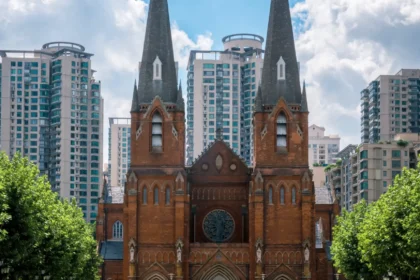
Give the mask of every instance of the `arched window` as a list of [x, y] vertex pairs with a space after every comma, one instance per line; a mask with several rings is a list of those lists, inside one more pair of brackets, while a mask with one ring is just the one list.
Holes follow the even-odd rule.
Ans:
[[287, 146], [287, 122], [286, 117], [284, 113], [280, 113], [277, 119], [277, 147], [282, 148], [288, 147]]
[[273, 189], [270, 185], [269, 189], [269, 193], [268, 196], [269, 200], [269, 204], [273, 204]]
[[148, 199], [147, 195], [148, 196], [147, 188], [145, 186], [143, 189], [143, 204], [147, 204]]
[[155, 187], [154, 190], [154, 204], [157, 205], [159, 204], [159, 192], [158, 187]]
[[120, 221], [116, 221], [113, 225], [113, 239], [123, 239], [123, 225]]
[[292, 189], [292, 204], [296, 204], [296, 189], [294, 186]]
[[162, 126], [163, 122], [162, 117], [157, 111], [153, 116], [152, 121], [152, 148], [161, 148], [162, 146]]
[[280, 202], [281, 204], [285, 204], [285, 192], [284, 187], [281, 187], [280, 192]]
[[168, 187], [166, 188], [165, 197], [165, 201], [166, 205], [169, 205], [170, 203], [170, 188]]

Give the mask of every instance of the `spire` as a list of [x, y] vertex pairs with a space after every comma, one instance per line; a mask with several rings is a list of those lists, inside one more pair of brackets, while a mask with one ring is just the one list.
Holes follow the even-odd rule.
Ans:
[[304, 80], [303, 85], [303, 87], [301, 101], [301, 110], [299, 111], [304, 112], [309, 112], [308, 109], [307, 99], [306, 92], [306, 84]]
[[289, 4], [288, 0], [271, 0], [271, 5], [266, 44], [262, 81], [262, 99], [265, 105], [272, 105], [276, 104], [280, 97], [284, 98], [288, 104], [301, 104], [301, 94], [299, 76], [299, 69], [296, 57], [292, 24]]
[[255, 114], [257, 112], [263, 112], [263, 107], [262, 94], [261, 85], [259, 85], [256, 98], [255, 99], [255, 103], [254, 110]]
[[150, 0], [145, 40], [141, 65], [140, 69], [138, 89], [138, 100], [139, 104], [150, 104], [153, 99], [158, 95], [164, 102], [176, 104], [177, 99], [177, 83], [176, 70], [174, 58], [168, 6], [167, 0]]
[[136, 81], [135, 79], [134, 86], [132, 102], [132, 105], [131, 112], [135, 112], [139, 110], [138, 98], [137, 94], [138, 96], [137, 84], [136, 86]]
[[180, 111], [184, 112], [185, 110], [185, 105], [183, 97], [182, 89], [182, 85], [180, 80], [178, 91], [177, 98], [176, 102], [177, 110]]

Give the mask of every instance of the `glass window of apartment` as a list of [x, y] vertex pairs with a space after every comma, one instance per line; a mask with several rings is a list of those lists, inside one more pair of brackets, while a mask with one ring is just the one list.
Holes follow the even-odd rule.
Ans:
[[387, 165], [387, 161], [383, 161], [383, 166], [386, 167]]
[[388, 185], [386, 181], [383, 181], [383, 186], [385, 189]]
[[385, 150], [383, 150], [383, 156], [386, 157], [387, 153], [387, 151]]
[[387, 171], [383, 171], [383, 177], [387, 177]]
[[214, 64], [204, 64], [203, 67], [205, 69], [214, 69]]
[[401, 156], [401, 151], [399, 150], [392, 150], [392, 158], [400, 158]]
[[392, 168], [401, 168], [401, 161], [399, 160], [393, 160], [392, 163]]
[[395, 178], [398, 174], [399, 176], [401, 172], [399, 171], [392, 171], [392, 179], [396, 179]]

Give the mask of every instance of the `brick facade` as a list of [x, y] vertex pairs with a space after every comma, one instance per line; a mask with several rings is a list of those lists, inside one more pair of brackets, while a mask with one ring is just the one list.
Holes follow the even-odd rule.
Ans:
[[[325, 248], [315, 249], [315, 224], [321, 217], [324, 240], [331, 240], [331, 228], [334, 218], [338, 213], [338, 205], [334, 203], [317, 205], [312, 175], [307, 165], [308, 136], [307, 113], [290, 112], [284, 100], [280, 100], [271, 113], [256, 113], [254, 117], [255, 131], [255, 168], [249, 168], [222, 140], [216, 140], [191, 167], [184, 167], [184, 129], [183, 114], [172, 112], [157, 97], [148, 111], [132, 114], [132, 164], [127, 179], [123, 204], [100, 204], [97, 227], [97, 239], [101, 241], [112, 239], [112, 227], [116, 220], [124, 221], [123, 261], [106, 260], [102, 270], [105, 279], [164, 279], [168, 279], [171, 273], [181, 279], [212, 279], [219, 274], [228, 279], [261, 279], [261, 275], [265, 273], [265, 279], [333, 279], [333, 270]], [[203, 221], [210, 212], [217, 209], [227, 211], [235, 221], [233, 235], [226, 242], [214, 243], [204, 233]], [[156, 111], [164, 115], [162, 152], [154, 152], [150, 144], [151, 134], [151, 118]], [[275, 120], [279, 111], [287, 115], [287, 150], [278, 151], [275, 142]], [[262, 240], [262, 263], [257, 262], [257, 241]], [[176, 244], [178, 240], [182, 241], [182, 259], [178, 263]], [[135, 247], [134, 261], [130, 262], [130, 239]], [[305, 245], [309, 251], [309, 260], [305, 261]]]
[[[110, 205], [104, 202], [100, 204], [97, 220], [97, 237], [105, 262], [101, 270], [104, 279], [170, 280], [174, 279], [197, 280], [241, 280], [256, 279], [279, 280], [311, 279], [318, 280], [335, 279], [329, 251], [332, 224], [339, 208], [326, 189], [326, 199], [322, 200], [316, 194], [308, 164], [308, 112], [305, 87], [301, 93], [288, 0], [272, 0], [262, 81], [256, 97], [253, 120], [254, 167], [248, 167], [219, 136], [190, 167], [185, 167], [185, 111], [181, 87], [177, 91], [170, 30], [167, 0], [151, 0], [138, 88], [134, 88], [131, 116], [131, 165], [127, 177], [122, 204]], [[120, 220], [124, 226], [122, 240], [114, 240], [117, 233]], [[224, 94], [217, 87], [216, 94]]]

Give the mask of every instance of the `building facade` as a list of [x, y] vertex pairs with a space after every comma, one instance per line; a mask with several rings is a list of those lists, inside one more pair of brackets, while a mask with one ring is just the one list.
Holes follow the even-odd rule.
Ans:
[[402, 133], [420, 133], [420, 105], [419, 101], [420, 95], [420, 69], [403, 69], [394, 75], [382, 75], [370, 83], [368, 87], [361, 92], [361, 143], [376, 143], [382, 141], [392, 141], [395, 135]]
[[254, 163], [251, 169], [223, 139], [222, 132], [189, 167], [185, 163], [185, 111], [181, 88], [177, 87], [167, 0], [151, 0], [139, 82], [133, 93], [133, 105], [131, 111], [131, 162], [124, 193], [124, 202], [119, 204], [105, 203], [106, 199], [102, 200], [97, 221], [97, 238], [105, 260], [101, 271], [103, 279], [142, 279], [208, 279], [212, 280], [255, 279], [333, 279], [334, 272], [329, 251], [331, 236], [331, 224], [338, 212], [338, 206], [326, 188], [320, 189], [314, 187], [308, 163], [308, 107], [305, 88], [301, 89], [293, 35], [289, 4], [287, 0], [272, 0], [262, 81], [258, 89], [253, 115]]
[[364, 143], [359, 146], [353, 145], [348, 146], [336, 155], [341, 159], [334, 165], [326, 168], [326, 185], [335, 195], [340, 202], [342, 208], [351, 211], [353, 206], [363, 199], [369, 203], [373, 202], [379, 199], [381, 195], [387, 191], [388, 187], [392, 185], [394, 178], [399, 175], [404, 167], [411, 167], [416, 164], [415, 157], [413, 163], [413, 155], [414, 142], [402, 142], [393, 141], [388, 143], [378, 144], [374, 144]]
[[101, 194], [100, 187], [103, 183], [102, 167], [103, 159], [102, 151], [103, 141], [103, 102], [100, 83], [94, 79], [91, 58], [93, 54], [86, 53], [84, 47], [78, 44], [65, 42], [46, 43], [39, 51], [0, 50], [2, 72], [1, 77], [1, 149], [11, 156], [18, 151], [38, 165], [41, 173], [48, 175], [52, 189], [64, 198], [75, 197], [83, 211], [85, 218], [88, 222], [94, 222], [96, 218], [98, 200]]
[[187, 165], [191, 164], [215, 138], [218, 131], [222, 132], [224, 141], [230, 145], [235, 152], [243, 158], [250, 165], [253, 161], [253, 149], [252, 118], [256, 93], [261, 80], [261, 73], [263, 65], [263, 53], [262, 46], [264, 39], [260, 36], [252, 34], [234, 34], [223, 38], [224, 51], [191, 51], [188, 67], [187, 120], [187, 144], [186, 148], [187, 158]]
[[108, 182], [111, 186], [116, 187], [124, 187], [126, 180], [126, 175], [130, 165], [131, 159], [131, 119], [127, 118], [109, 118], [108, 146]]
[[311, 125], [309, 128], [309, 166], [320, 165], [322, 166], [334, 163], [336, 159], [336, 155], [339, 151], [340, 147], [340, 137], [337, 135], [325, 135], [325, 128], [315, 125]]

